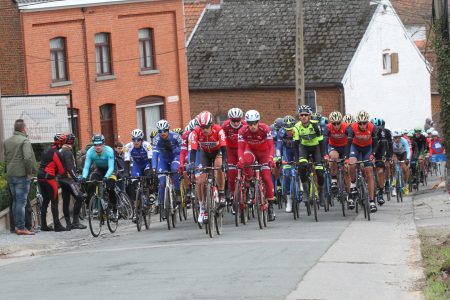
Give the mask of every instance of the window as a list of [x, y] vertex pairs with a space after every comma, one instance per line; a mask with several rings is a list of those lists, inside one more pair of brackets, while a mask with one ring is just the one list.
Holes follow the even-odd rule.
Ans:
[[[74, 122], [72, 125], [71, 116], [71, 110], [72, 109], [68, 108], [68, 117], [69, 127], [78, 139], [79, 137], [79, 120], [78, 115], [79, 117], [79, 113], [78, 109], [73, 108], [73, 114]], [[73, 129], [72, 127], [73, 124]]]
[[137, 122], [137, 126], [144, 131], [144, 135], [147, 139], [151, 132], [156, 129], [156, 123], [164, 117], [164, 98], [157, 96], [151, 96], [149, 97], [144, 97], [140, 99], [136, 102]]
[[155, 69], [154, 57], [153, 36], [153, 29], [146, 28], [144, 29], [140, 29], [139, 32], [139, 37], [140, 59], [140, 66], [141, 70], [151, 70]]
[[55, 38], [50, 40], [50, 52], [51, 58], [52, 80], [53, 82], [62, 81], [66, 81], [68, 78], [67, 74], [66, 53], [66, 45], [65, 38], [61, 37]]
[[383, 53], [383, 75], [398, 73], [399, 72], [398, 57], [398, 53], [392, 53], [388, 52], [390, 53]]
[[111, 60], [110, 45], [110, 33], [99, 33], [95, 35], [96, 60], [97, 75], [101, 76], [108, 75], [112, 74]]
[[307, 90], [305, 92], [305, 104], [310, 106], [313, 112], [316, 112], [317, 107], [316, 102], [316, 93], [315, 91]]

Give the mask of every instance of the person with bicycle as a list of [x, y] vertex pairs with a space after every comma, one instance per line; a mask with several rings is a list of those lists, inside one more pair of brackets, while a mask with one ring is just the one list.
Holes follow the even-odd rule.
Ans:
[[87, 151], [85, 163], [83, 169], [82, 175], [79, 179], [82, 183], [86, 181], [92, 164], [93, 164], [95, 168], [90, 177], [92, 181], [98, 181], [102, 180], [106, 183], [106, 187], [108, 191], [109, 200], [113, 208], [113, 214], [110, 219], [114, 222], [118, 222], [117, 201], [116, 195], [114, 190], [117, 177], [115, 174], [115, 165], [114, 150], [109, 146], [105, 145], [105, 137], [101, 134], [94, 134], [91, 139], [93, 146]]
[[274, 153], [274, 147], [272, 133], [269, 126], [261, 122], [259, 112], [255, 110], [248, 110], [245, 115], [245, 120], [247, 124], [240, 129], [238, 135], [238, 155], [239, 159], [237, 167], [243, 169], [243, 173], [248, 186], [247, 195], [247, 202], [252, 203], [254, 196], [251, 192], [255, 189], [250, 185], [253, 178], [253, 169], [245, 167], [255, 163], [255, 161], [262, 165], [261, 172], [261, 176], [265, 187], [266, 199], [269, 203], [268, 212], [268, 221], [274, 221], [276, 216], [273, 209], [274, 195], [274, 187], [271, 174], [271, 169], [274, 165], [273, 161]]
[[[228, 185], [228, 190], [231, 194], [228, 200], [232, 203], [236, 185], [236, 179], [238, 172], [236, 166], [239, 160], [238, 155], [238, 133], [240, 129], [247, 124], [243, 118], [243, 111], [239, 108], [231, 108], [228, 112], [228, 119], [222, 124], [222, 128], [224, 132], [226, 138], [227, 156], [228, 161], [227, 161], [230, 166], [227, 173]], [[232, 206], [231, 206], [233, 215], [235, 213]]]
[[[78, 184], [78, 176], [75, 164], [75, 160], [72, 147], [75, 141], [75, 135], [71, 133], [66, 135], [66, 139], [60, 151], [62, 164], [66, 172], [62, 175], [59, 176], [58, 181], [61, 188], [63, 203], [63, 212], [66, 223], [66, 228], [69, 232], [72, 229], [85, 229], [88, 227], [80, 223], [79, 215], [85, 200], [85, 196]], [[73, 218], [71, 223], [69, 207], [71, 194], [75, 200], [73, 210]]]
[[[158, 130], [158, 133], [154, 139], [151, 166], [153, 174], [170, 171], [177, 172], [180, 165], [180, 154], [182, 143], [181, 135], [170, 130], [170, 126], [167, 120], [163, 119], [157, 122], [156, 126]], [[159, 204], [163, 204], [165, 195], [164, 191], [166, 187], [166, 175], [158, 175], [159, 181]], [[175, 205], [181, 205], [180, 179], [179, 176], [174, 176], [175, 200]]]
[[[195, 191], [191, 187], [191, 179], [188, 175], [185, 169], [185, 165], [190, 163], [190, 156], [189, 137], [190, 135], [197, 125], [197, 119], [195, 118], [188, 123], [182, 136], [181, 137], [182, 142], [180, 154], [180, 164], [178, 168], [178, 172], [183, 175], [183, 181], [184, 185], [187, 189], [189, 195], [186, 199], [186, 205], [188, 209], [191, 204], [191, 200], [195, 198]], [[195, 159], [198, 160], [198, 153]]]
[[[41, 231], [53, 231], [57, 232], [66, 231], [66, 228], [61, 223], [59, 219], [58, 196], [58, 188], [56, 180], [56, 176], [65, 174], [65, 170], [63, 166], [61, 155], [59, 151], [65, 142], [66, 140], [66, 135], [59, 133], [55, 134], [53, 144], [42, 153], [41, 160], [37, 176], [39, 185], [41, 189], [43, 198], [41, 217]], [[54, 228], [47, 225], [47, 209], [50, 202], [51, 204], [51, 210], [53, 218]]]
[[[431, 134], [431, 138], [429, 144], [429, 152], [430, 162], [441, 165], [440, 166], [440, 174], [441, 174], [445, 174], [446, 172], [445, 168], [446, 162], [447, 161], [442, 139], [439, 136], [438, 131], [434, 130], [433, 130]], [[441, 175], [441, 181], [444, 177]]]
[[[325, 127], [323, 134], [324, 138], [325, 160], [331, 162], [329, 165], [331, 177], [331, 191], [335, 196], [338, 192], [338, 181], [337, 176], [338, 170], [338, 166], [336, 162], [340, 159], [342, 160], [346, 158], [347, 153], [346, 148], [348, 142], [347, 129], [348, 125], [345, 121], [344, 123], [342, 115], [339, 111], [335, 111], [329, 114], [329, 123]], [[347, 184], [349, 183], [348, 170], [346, 167], [345, 176]]]
[[[274, 120], [274, 122], [270, 127], [271, 129], [274, 146], [276, 146], [277, 142], [278, 134], [283, 127], [284, 123], [284, 119], [279, 117]], [[282, 182], [280, 182], [280, 167], [276, 166], [272, 170], [272, 179], [274, 187], [274, 192], [276, 191], [277, 195], [281, 194], [282, 190]]]
[[294, 161], [293, 145], [294, 145], [293, 137], [294, 127], [296, 121], [294, 117], [290, 115], [286, 115], [283, 120], [283, 128], [278, 132], [276, 145], [275, 149], [275, 153], [274, 162], [279, 166], [281, 162], [287, 163], [282, 166], [283, 177], [283, 181], [282, 183], [285, 194], [286, 198], [286, 212], [292, 212], [292, 198], [290, 194], [292, 167], [293, 167], [290, 163]]
[[349, 126], [347, 132], [348, 136], [347, 153], [347, 157], [349, 157], [349, 170], [351, 183], [350, 184], [350, 195], [348, 205], [349, 209], [353, 209], [355, 205], [354, 201], [357, 197], [358, 191], [356, 185], [356, 161], [364, 161], [364, 172], [368, 187], [369, 206], [371, 213], [375, 213], [378, 210], [374, 200], [374, 186], [373, 165], [374, 155], [377, 151], [378, 138], [376, 134], [376, 130], [375, 125], [369, 122], [369, 114], [365, 111], [360, 111], [356, 118], [356, 123]]
[[314, 166], [317, 177], [319, 200], [319, 204], [323, 207], [325, 206], [324, 195], [324, 179], [323, 156], [323, 137], [319, 122], [311, 119], [312, 113], [311, 107], [307, 105], [301, 105], [297, 111], [300, 121], [295, 124], [293, 137], [294, 143], [293, 149], [295, 161], [298, 161], [299, 165], [299, 172], [304, 192], [305, 203], [309, 203], [309, 189], [307, 167], [308, 169], [308, 157], [312, 155], [312, 159], [315, 164]]
[[[420, 127], [416, 127], [415, 129], [414, 127], [414, 135], [412, 139], [417, 145], [417, 156], [419, 160], [420, 173], [419, 176], [420, 183], [424, 183], [425, 162], [424, 158], [426, 153], [428, 152], [428, 148], [427, 139], [422, 133], [422, 129]], [[416, 168], [414, 168], [413, 173], [414, 178], [417, 179], [416, 170], [417, 172]]]
[[385, 128], [385, 124], [383, 119], [379, 118], [375, 118], [371, 121], [375, 126], [376, 133], [378, 138], [378, 148], [374, 155], [375, 159], [375, 164], [377, 175], [377, 184], [378, 190], [376, 194], [377, 202], [381, 207], [385, 202], [383, 198], [386, 178], [390, 178], [390, 161], [392, 158], [392, 135], [390, 130]]
[[158, 134], [158, 130], [153, 130], [150, 134], [150, 144], [153, 145], [153, 141], [157, 134]]
[[[401, 161], [400, 166], [402, 170], [403, 176], [403, 181], [404, 181], [403, 185], [406, 186], [404, 183], [408, 182], [409, 176], [409, 170], [406, 163], [407, 161], [411, 160], [411, 155], [412, 155], [408, 141], [402, 136], [402, 132], [399, 130], [394, 130], [392, 134], [393, 136], [393, 162], [394, 166], [393, 170], [393, 177], [397, 179], [397, 168], [395, 167], [399, 161]], [[395, 187], [392, 192], [392, 196], [397, 196]], [[393, 187], [396, 185], [393, 182]]]
[[[132, 141], [126, 144], [124, 148], [124, 159], [126, 166], [126, 173], [131, 175], [132, 177], [147, 176], [151, 175], [152, 148], [150, 143], [144, 140], [144, 132], [140, 129], [134, 129], [131, 133], [131, 137]], [[136, 191], [137, 185], [139, 181], [136, 179], [131, 179], [130, 201], [132, 206], [134, 209], [134, 202], [136, 198]], [[133, 214], [133, 221], [137, 220], [135, 214]], [[154, 197], [149, 197], [149, 199], [154, 199]]]
[[354, 117], [350, 114], [346, 114], [343, 118], [343, 122], [348, 123], [346, 124], [351, 125], [356, 122], [355, 121]]
[[[215, 171], [215, 175], [219, 194], [219, 207], [226, 207], [225, 190], [225, 174], [228, 170], [227, 160], [226, 136], [220, 125], [213, 123], [213, 115], [208, 111], [202, 111], [197, 117], [197, 126], [189, 136], [191, 150], [190, 157], [189, 172], [193, 171], [195, 161], [195, 168], [200, 169], [196, 174], [196, 178], [200, 213], [197, 222], [202, 223], [208, 219], [205, 206], [206, 194], [207, 174], [200, 168], [213, 166], [221, 169]], [[196, 162], [196, 156], [198, 151], [200, 152], [198, 160]]]

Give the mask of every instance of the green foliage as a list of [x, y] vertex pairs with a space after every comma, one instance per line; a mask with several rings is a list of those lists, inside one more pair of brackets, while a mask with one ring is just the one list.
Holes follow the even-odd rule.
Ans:
[[0, 163], [0, 211], [1, 211], [7, 207], [8, 207], [10, 199], [9, 200], [9, 195], [7, 191], [7, 187], [6, 174], [4, 170], [4, 163]]

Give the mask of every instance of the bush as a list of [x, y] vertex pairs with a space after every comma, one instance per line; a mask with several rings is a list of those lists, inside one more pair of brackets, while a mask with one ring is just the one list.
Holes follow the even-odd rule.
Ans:
[[1, 211], [9, 206], [10, 201], [9, 197], [9, 193], [7, 191], [7, 185], [6, 174], [4, 170], [4, 163], [0, 163], [0, 211]]

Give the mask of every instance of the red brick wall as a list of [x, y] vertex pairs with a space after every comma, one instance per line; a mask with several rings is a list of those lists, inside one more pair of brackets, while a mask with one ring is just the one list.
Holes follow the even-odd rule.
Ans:
[[12, 0], [0, 0], [0, 90], [3, 95], [22, 95], [26, 93], [24, 79], [25, 75], [23, 51], [23, 46], [19, 13], [15, 4]]
[[441, 99], [441, 96], [439, 95], [432, 95], [431, 98], [432, 114], [433, 116], [438, 113], [440, 113], [441, 109], [440, 103]]
[[[100, 106], [107, 103], [115, 105], [117, 115], [116, 126], [118, 138], [124, 142], [128, 141], [132, 130], [137, 127], [136, 108], [136, 101], [145, 96], [164, 96], [166, 117], [174, 128], [189, 122], [189, 98], [187, 86], [187, 68], [184, 44], [183, 15], [182, 2], [177, 0], [168, 1], [148, 2], [130, 4], [89, 7], [84, 12], [79, 8], [28, 13], [21, 14], [23, 19], [27, 75], [27, 84], [29, 93], [64, 93], [71, 89], [73, 90], [74, 107], [80, 110], [81, 138], [82, 144], [86, 144], [92, 132], [100, 132]], [[60, 36], [66, 38], [68, 53], [68, 63], [70, 86], [51, 88], [51, 72], [49, 40]], [[112, 67], [116, 79], [105, 81], [96, 81], [96, 75], [94, 34], [107, 31], [111, 38]], [[161, 73], [140, 76], [138, 30], [142, 28], [153, 28], [156, 59], [156, 67]], [[92, 129], [89, 128], [89, 119], [88, 115], [89, 95], [92, 118]], [[87, 58], [85, 54], [83, 24], [85, 24], [87, 41], [86, 42]], [[168, 96], [178, 96], [179, 102], [167, 102]], [[88, 81], [86, 74], [86, 64], [88, 69]]]
[[[260, 89], [256, 90], [220, 90], [206, 91], [190, 90], [191, 117], [196, 116], [200, 111], [207, 110], [216, 115], [226, 115], [228, 111], [231, 107], [240, 107], [244, 112], [251, 109], [257, 109], [260, 113], [264, 123], [272, 124], [275, 118], [284, 116], [288, 114], [295, 115], [296, 111], [295, 90], [291, 89]], [[320, 89], [315, 89], [316, 93], [317, 105], [322, 107], [324, 115], [328, 116], [331, 111], [339, 110], [339, 104], [340, 94], [338, 89], [334, 88], [322, 88]]]

